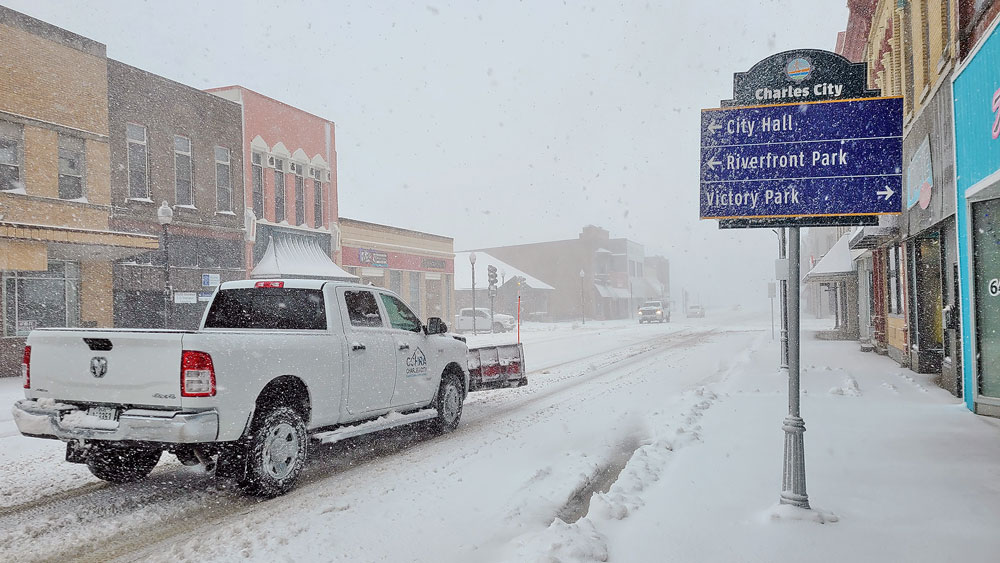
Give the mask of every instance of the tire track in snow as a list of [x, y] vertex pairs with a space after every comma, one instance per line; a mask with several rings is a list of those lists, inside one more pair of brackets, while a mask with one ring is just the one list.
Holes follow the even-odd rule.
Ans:
[[[95, 483], [7, 508], [0, 515], [0, 529], [12, 531], [31, 529], [34, 521], [45, 521], [38, 536], [61, 532], [55, 519], [60, 514], [72, 513], [83, 534], [68, 546], [55, 546], [55, 553], [37, 554], [47, 560], [109, 561], [117, 559], [132, 560], [133, 555], [174, 538], [193, 535], [199, 528], [247, 513], [255, 505], [267, 501], [244, 497], [234, 490], [216, 488], [213, 481], [177, 466], [158, 468], [152, 476], [155, 483], [151, 488], [149, 480], [130, 486], [111, 486], [104, 483]], [[583, 370], [546, 386], [541, 393], [529, 393], [524, 399], [461, 426], [461, 431], [477, 427], [571, 390], [576, 386], [615, 372], [619, 379], [630, 374], [629, 366], [711, 335], [714, 329], [694, 332], [689, 330], [669, 333], [632, 344], [622, 358], [618, 350], [594, 354], [533, 370], [533, 374], [573, 364], [585, 364]], [[361, 437], [330, 446], [313, 446], [300, 486], [341, 476], [363, 469], [368, 462], [410, 451], [415, 444], [434, 442], [431, 431], [408, 429], [402, 432], [386, 432]], [[0, 554], [14, 539], [11, 533], [0, 535]], [[593, 359], [608, 356], [608, 360], [595, 366]], [[91, 524], [112, 530], [95, 530]], [[43, 536], [33, 540], [45, 543]], [[127, 526], [130, 521], [139, 526]]]

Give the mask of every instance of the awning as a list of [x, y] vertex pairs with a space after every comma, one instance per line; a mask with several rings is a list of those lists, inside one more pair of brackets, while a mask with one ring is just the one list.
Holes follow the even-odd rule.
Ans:
[[269, 237], [268, 245], [261, 259], [251, 273], [251, 278], [313, 278], [350, 281], [359, 279], [341, 268], [322, 250], [315, 238], [282, 233], [276, 236]]
[[880, 216], [878, 226], [872, 226], [858, 227], [851, 233], [849, 243], [850, 249], [871, 249], [876, 248], [891, 241], [898, 235], [899, 231], [897, 224], [897, 220], [895, 216]]
[[595, 284], [594, 286], [600, 296], [605, 298], [622, 299], [630, 299], [630, 294], [628, 289], [611, 287]]
[[[23, 255], [19, 258], [15, 256], [5, 256], [4, 269], [46, 269], [47, 258], [70, 260], [86, 260], [109, 261], [129, 257], [140, 253], [159, 249], [159, 236], [104, 230], [85, 229], [9, 222], [0, 222], [0, 240], [8, 241], [4, 249], [6, 255], [16, 249], [16, 253]], [[26, 262], [37, 266], [26, 266]]]
[[844, 234], [803, 279], [804, 282], [821, 283], [841, 281], [848, 277], [855, 275], [855, 266], [849, 244], [850, 235]]

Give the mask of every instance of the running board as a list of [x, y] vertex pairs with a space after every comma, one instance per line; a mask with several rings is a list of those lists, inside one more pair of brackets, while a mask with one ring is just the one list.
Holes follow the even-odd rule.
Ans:
[[436, 409], [425, 409], [407, 414], [390, 413], [369, 421], [354, 425], [341, 427], [335, 430], [313, 434], [312, 438], [323, 443], [333, 443], [372, 432], [379, 431], [410, 424], [435, 418], [438, 414]]

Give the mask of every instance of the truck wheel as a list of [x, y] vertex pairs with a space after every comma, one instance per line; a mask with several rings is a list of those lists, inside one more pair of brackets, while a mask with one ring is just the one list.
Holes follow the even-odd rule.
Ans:
[[286, 493], [292, 489], [304, 465], [307, 453], [308, 439], [305, 424], [300, 414], [290, 407], [281, 406], [263, 414], [260, 419], [255, 421], [246, 446], [247, 465], [245, 474], [238, 479], [239, 486], [247, 492], [268, 498], [272, 498]]
[[441, 433], [447, 433], [453, 431], [458, 425], [462, 414], [463, 402], [462, 391], [458, 378], [451, 374], [445, 374], [441, 383], [435, 405], [437, 412], [437, 416], [434, 420], [434, 428]]
[[116, 446], [101, 446], [94, 444], [87, 460], [87, 465], [92, 474], [100, 479], [113, 483], [127, 483], [139, 481], [147, 477], [158, 462], [162, 452], [158, 450], [131, 448]]
[[505, 332], [503, 325], [500, 323], [494, 323], [493, 326], [493, 333], [501, 333]]

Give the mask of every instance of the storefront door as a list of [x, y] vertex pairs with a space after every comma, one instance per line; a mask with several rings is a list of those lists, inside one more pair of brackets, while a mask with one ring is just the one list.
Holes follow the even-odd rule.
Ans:
[[1000, 398], [1000, 199], [994, 199], [972, 204], [973, 234], [972, 238], [974, 271], [974, 285], [978, 372], [979, 378], [979, 393], [987, 397]]

